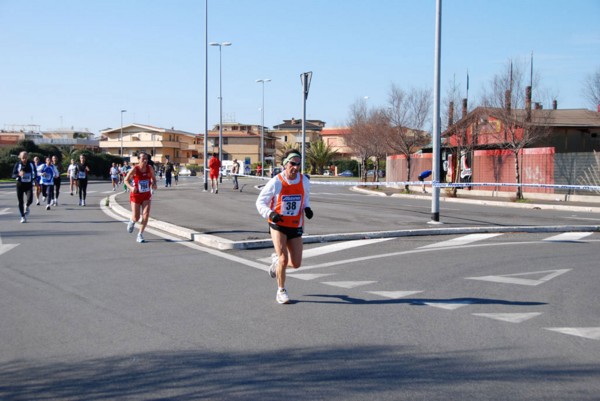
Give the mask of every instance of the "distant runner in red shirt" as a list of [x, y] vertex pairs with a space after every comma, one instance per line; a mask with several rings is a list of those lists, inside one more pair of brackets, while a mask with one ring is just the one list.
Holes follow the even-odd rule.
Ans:
[[210, 181], [211, 179], [211, 193], [218, 193], [218, 180], [220, 172], [221, 163], [218, 157], [217, 153], [213, 153], [211, 158], [208, 162]]

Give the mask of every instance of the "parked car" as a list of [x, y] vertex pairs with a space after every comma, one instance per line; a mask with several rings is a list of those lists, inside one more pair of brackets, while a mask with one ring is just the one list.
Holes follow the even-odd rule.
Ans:
[[[381, 178], [385, 177], [385, 171], [383, 170], [378, 170], [378, 176]], [[367, 177], [373, 177], [374, 175], [374, 170], [368, 170], [367, 173]]]
[[343, 172], [339, 174], [339, 176], [346, 177], [352, 177], [354, 176], [353, 172], [349, 170], [347, 170], [343, 171]]
[[282, 168], [280, 167], [275, 167], [272, 172], [271, 177], [273, 177], [282, 172]]
[[187, 168], [183, 167], [179, 170], [179, 175], [182, 176], [189, 176], [191, 175], [191, 171]]

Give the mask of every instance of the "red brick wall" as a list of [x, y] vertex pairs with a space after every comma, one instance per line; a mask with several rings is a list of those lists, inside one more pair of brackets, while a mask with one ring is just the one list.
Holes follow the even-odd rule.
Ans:
[[[479, 150], [473, 152], [471, 167], [473, 172], [472, 182], [489, 183], [516, 183], [514, 153], [508, 150]], [[554, 148], [532, 148], [522, 150], [520, 154], [520, 162], [521, 182], [531, 184], [554, 184]], [[407, 181], [406, 173], [407, 165], [405, 155], [393, 155], [387, 157], [387, 169], [386, 176], [388, 182]], [[432, 169], [432, 154], [416, 154], [411, 157], [412, 164], [410, 181], [416, 181], [420, 172]], [[531, 188], [523, 187], [523, 193], [554, 193], [554, 189], [548, 188]], [[517, 187], [504, 186], [500, 187], [479, 187], [474, 189], [489, 190], [497, 190], [505, 192], [515, 192]], [[452, 156], [450, 156], [448, 164], [452, 165]]]
[[[386, 162], [386, 180], [389, 182], [407, 181], [407, 158], [403, 155], [392, 155], [387, 157]], [[411, 175], [409, 181], [416, 181], [419, 174], [423, 171], [428, 170], [432, 170], [432, 154], [415, 154], [411, 155]]]

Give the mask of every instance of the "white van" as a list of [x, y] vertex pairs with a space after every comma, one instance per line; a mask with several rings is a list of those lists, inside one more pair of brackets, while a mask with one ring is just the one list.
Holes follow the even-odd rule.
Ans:
[[[223, 160], [221, 163], [221, 174], [224, 176], [229, 176], [231, 173], [233, 166], [233, 160]], [[238, 165], [240, 165], [240, 163], [238, 160]]]

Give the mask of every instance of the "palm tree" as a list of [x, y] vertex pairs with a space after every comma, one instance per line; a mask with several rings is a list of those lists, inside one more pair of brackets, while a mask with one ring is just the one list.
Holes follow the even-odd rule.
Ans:
[[337, 150], [333, 149], [322, 140], [311, 143], [311, 145], [307, 152], [306, 158], [319, 174], [323, 174], [324, 168], [329, 165], [333, 157], [338, 153]]
[[276, 156], [278, 160], [274, 161], [274, 165], [277, 165], [279, 163], [276, 161], [280, 161], [285, 152], [292, 149], [296, 150], [300, 153], [300, 144], [298, 143], [286, 142], [277, 147], [277, 154]]

